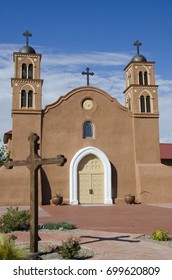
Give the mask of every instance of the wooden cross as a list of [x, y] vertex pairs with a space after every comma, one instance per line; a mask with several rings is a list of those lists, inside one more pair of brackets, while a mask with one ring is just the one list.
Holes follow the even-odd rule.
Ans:
[[138, 39], [135, 43], [134, 41], [134, 44], [132, 45], [137, 46], [137, 54], [139, 54], [139, 48], [142, 44]]
[[45, 164], [57, 164], [58, 166], [62, 166], [66, 163], [66, 159], [63, 155], [59, 155], [55, 158], [48, 158], [48, 159], [40, 157], [37, 152], [38, 150], [38, 143], [39, 137], [36, 133], [31, 133], [28, 139], [30, 142], [30, 154], [26, 160], [20, 160], [12, 161], [14, 160], [8, 158], [5, 162], [4, 164], [6, 168], [11, 169], [15, 166], [27, 166], [30, 171], [30, 253], [34, 253], [38, 252], [38, 171], [41, 166]]
[[26, 44], [28, 47], [28, 37], [31, 37], [32, 35], [27, 29], [26, 32], [22, 33], [24, 34], [22, 35], [26, 37]]
[[87, 86], [89, 86], [89, 75], [93, 76], [95, 74], [93, 72], [89, 72], [89, 68], [87, 66], [86, 71], [85, 73], [83, 70], [82, 75], [87, 75]]

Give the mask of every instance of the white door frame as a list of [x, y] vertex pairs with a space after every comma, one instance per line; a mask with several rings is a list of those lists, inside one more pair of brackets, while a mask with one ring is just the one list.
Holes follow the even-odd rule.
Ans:
[[70, 181], [69, 183], [70, 187], [70, 204], [77, 205], [78, 203], [78, 165], [79, 163], [82, 159], [83, 158], [89, 154], [92, 154], [98, 157], [101, 161], [103, 165], [104, 169], [104, 204], [113, 204], [112, 197], [112, 186], [111, 169], [111, 165], [106, 155], [100, 150], [94, 147], [90, 146], [79, 150], [74, 156], [71, 161], [70, 166], [70, 177], [69, 175]]

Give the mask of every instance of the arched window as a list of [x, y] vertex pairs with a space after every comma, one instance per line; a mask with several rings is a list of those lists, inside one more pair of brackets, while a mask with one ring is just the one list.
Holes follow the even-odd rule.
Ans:
[[139, 84], [142, 85], [143, 85], [143, 76], [141, 71], [139, 71]]
[[146, 110], [147, 112], [151, 112], [150, 98], [150, 96], [146, 96]]
[[141, 114], [143, 111], [143, 113], [145, 112], [150, 113], [151, 111], [151, 102], [150, 97], [149, 95], [145, 96], [146, 95], [141, 95], [140, 98], [140, 106]]
[[33, 91], [30, 90], [28, 93], [28, 108], [33, 107]]
[[84, 123], [83, 128], [83, 137], [84, 139], [89, 138], [93, 138], [93, 134], [94, 130], [93, 132], [94, 128], [93, 130], [93, 124], [89, 121], [88, 121]]
[[148, 75], [146, 70], [144, 73], [144, 84], [147, 85], [148, 85]]
[[22, 90], [21, 95], [21, 108], [26, 107], [26, 91], [24, 90]]
[[146, 70], [143, 74], [142, 71], [139, 71], [139, 84], [142, 85], [148, 85], [148, 74]]
[[26, 64], [22, 64], [22, 79], [26, 79], [27, 77], [27, 68]]
[[141, 112], [145, 112], [145, 102], [144, 97], [142, 94], [140, 97], [140, 106]]
[[28, 79], [33, 79], [33, 64], [29, 64], [28, 69]]

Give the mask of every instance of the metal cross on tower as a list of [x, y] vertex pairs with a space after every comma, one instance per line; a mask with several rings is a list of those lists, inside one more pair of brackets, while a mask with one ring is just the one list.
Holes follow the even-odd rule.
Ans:
[[32, 35], [27, 29], [26, 32], [22, 33], [24, 34], [22, 35], [26, 37], [26, 44], [28, 47], [28, 41], [29, 43], [28, 38], [29, 37], [33, 36]]
[[86, 71], [85, 73], [83, 70], [82, 75], [87, 75], [87, 86], [89, 86], [89, 78], [90, 74], [92, 76], [95, 74], [93, 72], [89, 72], [89, 68], [87, 66]]
[[30, 142], [30, 154], [26, 160], [20, 160], [12, 161], [14, 160], [8, 158], [5, 162], [4, 164], [7, 169], [11, 169], [15, 166], [27, 166], [30, 171], [30, 253], [34, 253], [38, 252], [38, 171], [41, 166], [45, 164], [57, 164], [58, 166], [62, 166], [66, 163], [66, 159], [63, 155], [59, 155], [55, 158], [50, 158], [46, 159], [40, 157], [37, 152], [38, 150], [38, 143], [39, 137], [36, 133], [31, 133], [28, 139]]
[[139, 54], [139, 48], [142, 44], [138, 39], [136, 42], [135, 41], [133, 45], [137, 47], [137, 54]]

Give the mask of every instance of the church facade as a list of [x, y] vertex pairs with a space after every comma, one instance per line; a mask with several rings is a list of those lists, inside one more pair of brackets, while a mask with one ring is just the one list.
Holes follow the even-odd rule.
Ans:
[[[49, 204], [52, 197], [56, 193], [63, 195], [64, 202], [71, 205], [84, 204], [103, 204], [124, 203], [124, 196], [130, 193], [136, 196], [136, 201], [143, 203], [172, 203], [172, 174], [171, 161], [162, 163], [159, 139], [158, 87], [155, 81], [154, 62], [149, 61], [139, 53], [140, 42], [136, 41], [137, 53], [125, 68], [126, 82], [126, 89], [124, 90], [125, 106], [121, 105], [117, 100], [99, 88], [89, 86], [85, 86], [74, 89], [51, 104], [42, 109], [42, 91], [43, 81], [40, 76], [41, 54], [37, 54], [33, 48], [26, 43], [26, 46], [22, 47], [19, 52], [14, 52], [13, 56], [15, 69], [12, 81], [12, 131], [5, 134], [4, 139], [10, 149], [10, 157], [14, 160], [25, 160], [29, 154], [29, 147], [28, 136], [32, 133], [37, 133], [40, 138], [40, 148], [39, 153], [42, 158], [51, 158], [63, 153], [67, 160], [66, 164], [62, 167], [52, 165], [42, 166], [39, 172], [39, 204]], [[29, 187], [29, 168], [22, 166], [9, 170], [4, 167], [0, 168], [1, 205], [28, 205], [30, 200]]]

